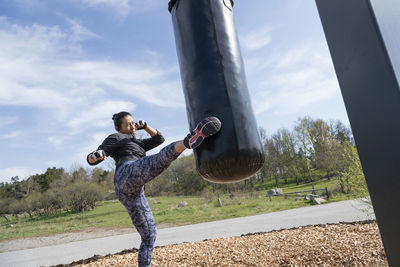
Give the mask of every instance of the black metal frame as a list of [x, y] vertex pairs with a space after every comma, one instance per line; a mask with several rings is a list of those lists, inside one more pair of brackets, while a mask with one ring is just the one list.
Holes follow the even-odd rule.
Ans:
[[[400, 212], [398, 195], [400, 191], [400, 96], [399, 79], [396, 75], [372, 5], [370, 0], [316, 0], [316, 2], [345, 104], [358, 150], [387, 257], [390, 266], [400, 266], [400, 256], [398, 245], [400, 238]], [[398, 2], [391, 8], [400, 8], [400, 2]]]

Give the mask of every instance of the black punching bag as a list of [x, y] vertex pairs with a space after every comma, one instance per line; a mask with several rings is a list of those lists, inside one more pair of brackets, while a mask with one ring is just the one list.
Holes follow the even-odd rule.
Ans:
[[194, 128], [199, 121], [208, 116], [214, 116], [220, 118], [222, 125], [221, 131], [217, 135], [207, 139], [194, 152], [197, 168], [200, 174], [208, 181], [219, 183], [235, 182], [248, 178], [254, 174], [263, 166], [264, 156], [261, 142], [247, 87], [243, 63], [234, 26], [232, 13], [233, 1], [229, 0], [176, 0], [169, 3], [169, 7], [172, 17], [183, 89], [185, 98], [190, 129]]

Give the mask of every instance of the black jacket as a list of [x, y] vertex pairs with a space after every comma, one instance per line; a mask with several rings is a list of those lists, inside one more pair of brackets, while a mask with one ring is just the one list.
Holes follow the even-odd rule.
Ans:
[[[107, 156], [111, 156], [115, 160], [116, 166], [117, 166], [126, 161], [132, 160], [136, 160], [145, 156], [146, 152], [156, 147], [166, 141], [158, 130], [156, 135], [149, 138], [143, 139], [136, 139], [136, 137], [130, 134], [116, 133], [109, 135], [98, 148], [98, 150], [103, 150]], [[96, 165], [102, 161], [98, 161], [95, 163], [91, 164], [88, 162], [91, 165]]]

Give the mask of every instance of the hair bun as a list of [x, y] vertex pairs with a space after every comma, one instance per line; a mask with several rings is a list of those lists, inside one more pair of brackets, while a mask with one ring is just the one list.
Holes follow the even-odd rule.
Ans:
[[112, 119], [113, 120], [115, 120], [115, 118], [117, 115], [118, 114], [113, 114]]

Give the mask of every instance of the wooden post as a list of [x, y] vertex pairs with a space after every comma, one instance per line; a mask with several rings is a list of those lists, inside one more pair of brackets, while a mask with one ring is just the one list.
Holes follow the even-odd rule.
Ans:
[[218, 203], [219, 207], [222, 207], [222, 202], [221, 202], [219, 194], [217, 194], [218, 199]]
[[329, 193], [328, 188], [326, 187], [325, 186], [326, 196], [327, 194], [327, 198], [328, 200], [330, 196]]
[[18, 221], [18, 234], [20, 231], [20, 224], [21, 218], [20, 220], [20, 215], [17, 215]]

